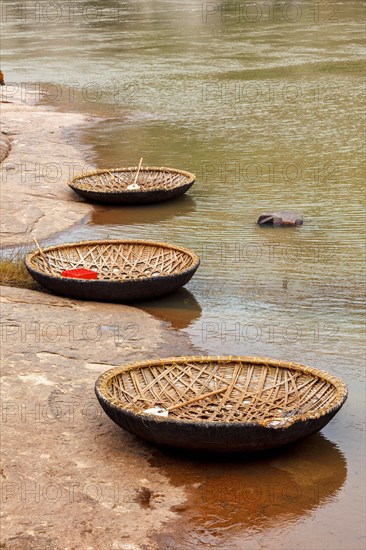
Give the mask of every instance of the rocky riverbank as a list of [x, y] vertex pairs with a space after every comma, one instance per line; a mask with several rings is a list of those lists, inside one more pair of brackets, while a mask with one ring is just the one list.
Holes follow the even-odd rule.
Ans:
[[2, 478], [2, 539], [8, 550], [28, 549], [43, 550], [153, 549], [152, 536], [161, 531], [165, 523], [175, 517], [175, 507], [179, 507], [186, 498], [182, 489], [172, 486], [162, 473], [149, 464], [155, 449], [113, 424], [100, 407], [94, 394], [94, 383], [99, 374], [115, 365], [147, 358], [191, 354], [188, 338], [140, 310], [122, 305], [78, 302], [24, 289], [1, 287], [2, 333], [2, 447], [3, 451]]
[[35, 237], [40, 240], [68, 228], [79, 221], [92, 210], [92, 206], [78, 198], [67, 186], [67, 181], [72, 177], [92, 167], [87, 165], [83, 155], [67, 137], [67, 132], [78, 126], [91, 124], [94, 119], [81, 114], [59, 112], [46, 107], [27, 103], [23, 101], [20, 93], [15, 93], [12, 88], [4, 86], [1, 90], [1, 103], [2, 135], [1, 155], [4, 159], [1, 172], [1, 245], [6, 246], [23, 244], [31, 241]]
[[[101, 549], [148, 550], [157, 548], [156, 535], [173, 519], [186, 497], [183, 489], [169, 483], [169, 479], [150, 463], [155, 450], [113, 424], [103, 412], [94, 396], [94, 383], [99, 374], [113, 366], [148, 358], [195, 354], [188, 337], [139, 309], [122, 305], [75, 301], [32, 290], [1, 286], [1, 335], [2, 445], [2, 548], [9, 550], [93, 550]], [[87, 117], [77, 114], [60, 113], [43, 107], [26, 104], [13, 94], [7, 100], [3, 94], [2, 112], [3, 126], [3, 153], [1, 197], [1, 246], [26, 244], [34, 237], [40, 240], [69, 227], [91, 211], [92, 206], [79, 200], [66, 185], [71, 170], [85, 169], [82, 153], [66, 139], [66, 132], [77, 125], [89, 123]]]

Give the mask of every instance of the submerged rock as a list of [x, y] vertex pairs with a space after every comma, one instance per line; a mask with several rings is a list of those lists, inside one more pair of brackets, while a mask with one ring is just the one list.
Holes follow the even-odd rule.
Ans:
[[298, 226], [303, 224], [303, 216], [299, 213], [294, 211], [288, 210], [283, 210], [276, 212], [268, 213], [264, 213], [260, 215], [257, 221], [258, 225], [271, 225], [275, 227], [286, 226]]

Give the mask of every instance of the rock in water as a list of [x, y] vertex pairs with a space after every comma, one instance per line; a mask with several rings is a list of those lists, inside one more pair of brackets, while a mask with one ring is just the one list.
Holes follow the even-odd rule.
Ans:
[[257, 221], [258, 225], [271, 225], [275, 227], [288, 226], [298, 226], [303, 224], [303, 216], [299, 213], [294, 211], [288, 210], [281, 211], [269, 213], [264, 213], [260, 215]]

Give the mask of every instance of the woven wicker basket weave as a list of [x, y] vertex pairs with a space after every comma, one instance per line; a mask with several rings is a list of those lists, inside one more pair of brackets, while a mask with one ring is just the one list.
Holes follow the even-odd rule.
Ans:
[[184, 194], [193, 184], [195, 180], [195, 175], [185, 171], [165, 167], [145, 166], [138, 171], [138, 167], [124, 167], [112, 170], [102, 170], [89, 173], [72, 179], [68, 184], [74, 191], [88, 200], [95, 202], [122, 204], [145, 204], [169, 200]]
[[[157, 444], [199, 450], [224, 451], [257, 451], [284, 445], [319, 431], [333, 417], [343, 404], [347, 396], [347, 388], [343, 382], [330, 374], [300, 364], [263, 358], [243, 357], [180, 357], [141, 362], [108, 370], [98, 378], [95, 389], [99, 402], [109, 417], [124, 429]], [[166, 417], [145, 412], [153, 407], [162, 407]]]
[[[161, 296], [176, 290], [188, 282], [198, 267], [200, 262], [198, 256], [187, 249], [169, 244], [138, 240], [106, 240], [104, 241], [87, 241], [54, 246], [32, 252], [26, 259], [26, 267], [33, 277], [42, 285], [58, 294], [76, 298], [104, 301], [125, 302]], [[98, 272], [98, 280], [73, 279], [60, 276], [62, 271], [81, 267]]]

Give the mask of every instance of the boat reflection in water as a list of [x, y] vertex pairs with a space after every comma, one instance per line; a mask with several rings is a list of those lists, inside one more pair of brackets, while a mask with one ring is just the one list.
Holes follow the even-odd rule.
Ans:
[[[176, 510], [179, 515], [171, 532], [167, 531], [158, 536], [159, 547], [172, 550], [176, 548], [195, 549], [204, 547], [237, 550], [247, 548], [271, 547], [271, 539], [286, 541], [286, 532], [293, 526], [299, 524], [314, 511], [331, 503], [346, 481], [347, 469], [345, 457], [336, 445], [319, 433], [295, 445], [249, 458], [242, 456], [226, 457], [201, 455], [165, 450], [161, 453], [158, 449], [150, 462], [176, 486], [184, 486], [188, 497], [187, 503]], [[260, 545], [264, 537], [267, 546]]]
[[181, 288], [176, 292], [164, 297], [154, 300], [145, 301], [132, 304], [131, 305], [142, 309], [155, 317], [164, 321], [168, 321], [174, 329], [183, 329], [189, 327], [192, 323], [200, 318], [202, 310], [194, 295], [185, 288]]
[[[164, 221], [169, 221], [184, 214], [184, 216], [192, 214], [196, 209], [196, 204], [194, 198], [190, 195], [185, 195], [179, 198], [160, 203], [148, 205], [115, 207], [112, 206], [107, 208], [99, 206], [95, 206], [95, 208], [91, 215], [89, 222], [90, 226], [109, 226], [112, 232], [114, 227], [124, 225], [128, 226], [133, 225], [158, 224]], [[159, 229], [157, 226], [156, 231], [156, 237], [158, 237]], [[134, 237], [126, 234], [126, 238]], [[120, 236], [120, 227], [118, 233]]]

